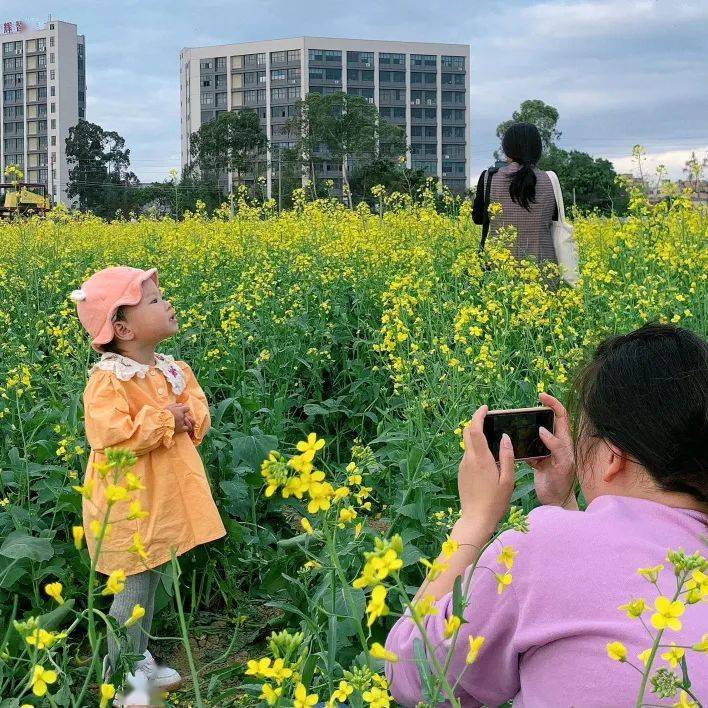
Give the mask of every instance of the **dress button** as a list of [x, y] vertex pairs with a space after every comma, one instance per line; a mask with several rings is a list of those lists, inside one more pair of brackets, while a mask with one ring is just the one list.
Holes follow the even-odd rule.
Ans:
[[164, 388], [160, 387], [162, 388], [158, 388], [158, 394], [161, 395], [165, 395], [166, 392]]

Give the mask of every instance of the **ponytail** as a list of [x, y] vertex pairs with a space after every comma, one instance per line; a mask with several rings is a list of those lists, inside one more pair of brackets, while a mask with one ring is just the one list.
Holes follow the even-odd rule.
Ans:
[[503, 137], [502, 146], [505, 154], [521, 166], [511, 176], [509, 187], [509, 193], [512, 200], [526, 210], [530, 212], [530, 205], [536, 201], [536, 187], [537, 179], [534, 169], [542, 154], [542, 143], [540, 133], [535, 125], [528, 123], [515, 123], [508, 128]]
[[509, 186], [509, 193], [512, 200], [528, 211], [530, 211], [530, 204], [536, 202], [536, 188], [537, 178], [531, 163], [524, 163], [512, 174]]

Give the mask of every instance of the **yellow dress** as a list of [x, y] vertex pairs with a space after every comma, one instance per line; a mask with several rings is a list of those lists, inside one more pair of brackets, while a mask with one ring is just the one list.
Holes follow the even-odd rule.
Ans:
[[[111, 481], [110, 474], [104, 480], [93, 466], [106, 460], [104, 452], [107, 448], [131, 449], [138, 457], [133, 471], [146, 489], [131, 492], [129, 499], [115, 503], [111, 512], [111, 530], [103, 542], [96, 568], [105, 575], [121, 568], [128, 576], [156, 567], [170, 560], [172, 551], [177, 555], [225, 535], [225, 529], [214, 501], [202, 462], [197, 449], [210, 427], [210, 415], [206, 398], [189, 366], [168, 356], [157, 354], [155, 366], [147, 366], [117, 354], [107, 353], [91, 371], [84, 395], [85, 423], [87, 437], [91, 450], [84, 484], [93, 485], [92, 497], [83, 499], [83, 524], [90, 553], [93, 557], [95, 545], [91, 522], [102, 521], [107, 507], [106, 490]], [[195, 421], [194, 432], [174, 434], [174, 416], [165, 407], [175, 403], [187, 404]], [[143, 510], [150, 513], [146, 518], [129, 520], [130, 502], [139, 501]], [[137, 532], [148, 555], [146, 560], [129, 550], [134, 544]]]

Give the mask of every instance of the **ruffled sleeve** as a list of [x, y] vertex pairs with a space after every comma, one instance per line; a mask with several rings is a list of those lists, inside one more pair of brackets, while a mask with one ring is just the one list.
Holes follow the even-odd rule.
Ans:
[[195, 445], [199, 445], [211, 427], [211, 421], [208, 402], [205, 395], [189, 365], [182, 361], [178, 361], [177, 364], [182, 370], [184, 374], [186, 383], [186, 388], [177, 398], [177, 402], [189, 405], [191, 415], [195, 422], [195, 427], [193, 431], [190, 435]]
[[110, 372], [97, 371], [90, 378], [84, 393], [85, 424], [88, 441], [94, 451], [101, 452], [107, 448], [118, 447], [130, 449], [137, 455], [144, 455], [161, 446], [169, 448], [174, 444], [173, 439], [175, 423], [172, 413], [168, 410], [147, 405], [142, 407], [134, 417], [131, 416], [127, 398], [121, 382]]

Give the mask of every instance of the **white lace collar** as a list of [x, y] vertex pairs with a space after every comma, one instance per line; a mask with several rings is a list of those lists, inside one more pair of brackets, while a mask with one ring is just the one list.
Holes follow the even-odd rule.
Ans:
[[[90, 369], [89, 375], [98, 370], [112, 372], [120, 381], [128, 381], [136, 375], [140, 378], [145, 378], [151, 367], [116, 353], [107, 352], [102, 355], [101, 360]], [[185, 390], [186, 382], [183, 372], [172, 356], [155, 353], [155, 367], [162, 373], [170, 384], [175, 395], [179, 395]]]

